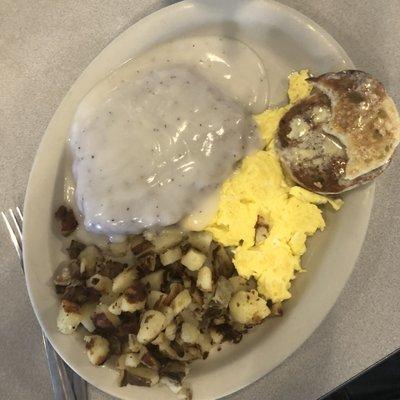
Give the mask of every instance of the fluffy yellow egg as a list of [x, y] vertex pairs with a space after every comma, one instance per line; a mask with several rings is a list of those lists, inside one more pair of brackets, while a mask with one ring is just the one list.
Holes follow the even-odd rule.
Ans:
[[[341, 200], [332, 200], [299, 187], [285, 177], [277, 155], [274, 149], [274, 140], [280, 120], [293, 103], [307, 96], [311, 90], [311, 86], [306, 80], [308, 76], [307, 70], [289, 75], [289, 104], [280, 108], [268, 110], [255, 117], [266, 145], [265, 149], [245, 158], [240, 168], [222, 186], [217, 213], [207, 230], [211, 232], [216, 240], [227, 246], [235, 247], [234, 263], [239, 275], [245, 278], [253, 277], [257, 280], [259, 292], [267, 299], [277, 302], [291, 297], [289, 290], [296, 271], [302, 270], [300, 257], [306, 252], [306, 239], [318, 230], [323, 230], [325, 225], [319, 205], [329, 202], [335, 210], [341, 207]], [[255, 243], [256, 225], [259, 218], [267, 223], [267, 233], [265, 239], [259, 243]]]

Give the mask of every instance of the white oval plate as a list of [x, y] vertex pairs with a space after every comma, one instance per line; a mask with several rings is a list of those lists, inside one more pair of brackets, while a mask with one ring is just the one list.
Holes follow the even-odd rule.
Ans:
[[[263, 60], [268, 71], [271, 91], [270, 98], [272, 104], [284, 100], [288, 72], [308, 67], [314, 74], [354, 67], [352, 63], [341, 47], [322, 29], [312, 21], [294, 10], [273, 1], [204, 0], [200, 1], [184, 1], [163, 9], [145, 18], [125, 31], [100, 53], [71, 88], [56, 112], [42, 140], [30, 177], [25, 201], [24, 252], [26, 279], [31, 301], [37, 317], [52, 344], [65, 361], [88, 382], [111, 395], [124, 399], [139, 398], [145, 400], [173, 399], [174, 395], [164, 388], [116, 387], [116, 373], [106, 368], [97, 368], [90, 365], [84, 353], [83, 346], [77, 335], [67, 336], [57, 333], [56, 322], [58, 303], [51, 282], [52, 273], [63, 256], [60, 250], [61, 240], [56, 232], [53, 217], [54, 211], [61, 202], [65, 162], [66, 139], [70, 122], [79, 101], [92, 86], [117, 66], [157, 43], [183, 35], [202, 34], [221, 34], [238, 38], [255, 49]], [[217, 399], [248, 385], [269, 372], [298, 348], [311, 334], [327, 314], [339, 295], [353, 268], [365, 235], [373, 199], [374, 187], [371, 185], [345, 195], [345, 206], [337, 214], [326, 209], [327, 229], [309, 241], [309, 250], [303, 262], [309, 272], [300, 275], [293, 284], [293, 298], [286, 304], [284, 317], [271, 319], [248, 335], [237, 345], [226, 345], [221, 352], [193, 365], [190, 379], [196, 399]]]

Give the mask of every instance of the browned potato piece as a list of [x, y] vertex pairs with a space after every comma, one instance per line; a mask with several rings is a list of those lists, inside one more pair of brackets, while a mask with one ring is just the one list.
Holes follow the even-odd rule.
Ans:
[[85, 336], [86, 348], [86, 352], [90, 362], [94, 365], [99, 365], [103, 364], [106, 360], [108, 356], [110, 350], [109, 343], [106, 339], [101, 336], [97, 335]]
[[60, 224], [60, 230], [62, 235], [64, 236], [68, 236], [77, 228], [78, 224], [78, 223], [75, 217], [73, 210], [62, 205], [56, 210], [55, 215], [56, 219], [59, 220]]

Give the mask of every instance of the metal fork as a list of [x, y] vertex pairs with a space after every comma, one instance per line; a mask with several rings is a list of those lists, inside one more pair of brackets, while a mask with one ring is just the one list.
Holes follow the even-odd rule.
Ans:
[[[86, 382], [67, 366], [61, 358], [56, 352], [42, 330], [42, 337], [43, 341], [54, 394], [54, 400], [87, 400], [87, 386]], [[16, 206], [15, 211], [12, 208], [5, 212], [1, 212], [2, 217], [18, 256], [21, 264], [22, 271], [24, 274], [24, 269], [22, 253], [22, 229], [23, 217], [20, 208]]]

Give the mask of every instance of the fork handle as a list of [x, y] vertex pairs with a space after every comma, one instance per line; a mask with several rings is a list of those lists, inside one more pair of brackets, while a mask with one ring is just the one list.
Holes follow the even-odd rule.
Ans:
[[66, 367], [69, 377], [69, 381], [73, 383], [72, 384], [75, 395], [76, 400], [88, 400], [88, 397], [87, 382], [83, 379], [70, 368], [68, 366]]
[[74, 392], [67, 374], [66, 367], [62, 359], [61, 359], [45, 336], [43, 332], [42, 333], [43, 341], [48, 365], [50, 374], [54, 397], [54, 400], [78, 400], [75, 396]]

